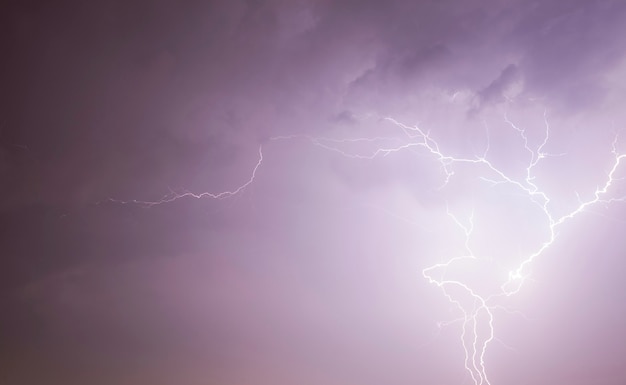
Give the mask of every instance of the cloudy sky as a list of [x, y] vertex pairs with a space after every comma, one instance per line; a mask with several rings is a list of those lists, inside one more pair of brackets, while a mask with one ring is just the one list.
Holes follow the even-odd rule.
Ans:
[[[549, 214], [557, 219], [573, 211], [611, 177], [616, 179], [601, 199], [626, 197], [626, 163], [609, 174], [626, 143], [618, 134], [626, 128], [626, 4], [620, 1], [547, 0], [393, 1], [364, 0], [70, 1], [9, 1], [0, 12], [0, 253], [0, 384], [198, 384], [233, 385], [527, 384], [618, 385], [626, 382], [626, 304], [623, 299], [626, 202], [596, 203], [559, 226], [553, 243], [524, 271], [526, 279], [518, 294], [492, 302], [494, 336], [484, 354], [484, 371], [465, 370], [462, 315], [477, 305], [458, 291], [451, 294], [458, 307], [421, 273], [430, 266], [472, 253], [473, 259], [452, 265], [437, 277], [462, 281], [485, 297], [499, 294], [511, 271], [549, 239]], [[528, 189], [526, 169], [541, 148], [547, 154], [532, 170], [532, 183], [550, 199], [545, 212], [524, 190], [504, 182], [484, 164], [454, 164], [447, 168], [432, 150], [435, 142], [443, 155], [467, 159], [483, 158]], [[246, 187], [222, 200], [178, 195], [232, 191]], [[408, 145], [424, 139], [401, 124], [428, 132], [430, 147]], [[478, 343], [488, 337], [484, 321], [478, 324]], [[468, 243], [464, 235], [474, 225]]]

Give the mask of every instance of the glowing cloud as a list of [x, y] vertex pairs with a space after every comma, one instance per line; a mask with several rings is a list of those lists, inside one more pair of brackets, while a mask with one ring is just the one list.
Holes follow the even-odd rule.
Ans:
[[[464, 219], [448, 205], [442, 215], [447, 216], [458, 230], [447, 238], [462, 236], [464, 246], [461, 253], [449, 256], [439, 263], [423, 268], [421, 276], [442, 290], [445, 297], [461, 314], [456, 320], [440, 322], [441, 327], [457, 323], [462, 325], [460, 340], [465, 357], [464, 365], [474, 385], [490, 385], [486, 355], [489, 346], [496, 338], [497, 332], [494, 327], [495, 309], [508, 310], [503, 300], [518, 293], [530, 276], [532, 263], [548, 251], [557, 239], [558, 228], [592, 205], [622, 201], [624, 197], [610, 196], [610, 189], [617, 179], [617, 173], [626, 155], [618, 151], [619, 136], [615, 135], [612, 143], [607, 143], [607, 150], [611, 155], [610, 163], [606, 164], [606, 177], [602, 184], [593, 191], [590, 198], [578, 202], [574, 207], [561, 214], [557, 214], [553, 204], [559, 202], [559, 196], [553, 196], [543, 189], [537, 178], [538, 169], [548, 158], [565, 156], [561, 153], [555, 154], [546, 151], [552, 140], [548, 114], [544, 109], [541, 134], [532, 139], [528, 129], [517, 124], [504, 112], [500, 120], [517, 136], [524, 166], [517, 172], [504, 169], [491, 160], [495, 145], [487, 129], [484, 135], [484, 150], [472, 156], [456, 156], [446, 149], [446, 143], [436, 139], [437, 135], [418, 126], [408, 125], [392, 117], [378, 118], [379, 124], [395, 126], [397, 135], [347, 138], [316, 137], [305, 135], [275, 136], [270, 141], [308, 140], [315, 146], [350, 159], [371, 160], [407, 151], [425, 154], [436, 162], [441, 182], [436, 190], [443, 193], [456, 176], [464, 175], [475, 179], [489, 190], [506, 187], [506, 190], [497, 190], [495, 194], [515, 205], [524, 200], [530, 209], [527, 220], [533, 221], [541, 233], [535, 244], [526, 246], [531, 252], [521, 251], [512, 246], [508, 252], [519, 256], [507, 275], [498, 270], [495, 276], [487, 276], [482, 272], [478, 277], [471, 277], [477, 265], [493, 263], [494, 255], [489, 255], [489, 245], [474, 246], [476, 232], [480, 230], [474, 218], [480, 211], [475, 207], [465, 207], [462, 211], [469, 212]], [[259, 159], [247, 181], [232, 191], [172, 194], [153, 202], [135, 200], [122, 202], [153, 206], [188, 197], [217, 199], [231, 197], [241, 192], [253, 182], [263, 159], [263, 153], [259, 148]], [[497, 281], [499, 286], [487, 285], [479, 281]]]

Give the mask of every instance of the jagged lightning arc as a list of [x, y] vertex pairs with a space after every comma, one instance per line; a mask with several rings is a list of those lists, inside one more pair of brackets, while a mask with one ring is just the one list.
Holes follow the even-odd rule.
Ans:
[[[546, 239], [532, 252], [524, 257], [517, 267], [510, 271], [498, 291], [489, 295], [482, 295], [472, 289], [468, 283], [462, 280], [446, 278], [446, 271], [453, 263], [480, 259], [470, 246], [474, 228], [473, 211], [466, 225], [448, 209], [446, 213], [464, 234], [464, 254], [452, 257], [446, 262], [437, 264], [424, 268], [421, 273], [429, 282], [441, 288], [446, 298], [462, 312], [461, 319], [444, 323], [446, 326], [458, 320], [462, 325], [461, 341], [465, 355], [465, 367], [475, 385], [490, 385], [485, 364], [485, 353], [489, 344], [495, 339], [493, 322], [494, 318], [493, 310], [502, 306], [495, 301], [499, 298], [512, 296], [519, 291], [529, 276], [529, 267], [533, 261], [549, 249], [556, 240], [558, 227], [576, 216], [590, 206], [601, 202], [606, 203], [626, 200], [626, 198], [605, 197], [609, 189], [616, 179], [615, 175], [626, 154], [619, 153], [617, 149], [618, 136], [616, 135], [611, 147], [612, 159], [604, 184], [596, 189], [591, 199], [581, 202], [572, 210], [563, 215], [557, 216], [553, 214], [549, 207], [552, 198], [535, 183], [535, 170], [542, 160], [552, 156], [559, 156], [565, 154], [550, 154], [544, 150], [550, 140], [550, 127], [545, 110], [543, 116], [544, 128], [542, 141], [536, 147], [532, 147], [526, 130], [516, 125], [505, 113], [503, 118], [505, 123], [518, 134], [528, 155], [523, 177], [517, 178], [511, 176], [488, 160], [489, 150], [489, 136], [483, 154], [473, 157], [456, 157], [443, 151], [438, 143], [429, 133], [416, 126], [409, 126], [391, 117], [382, 118], [401, 130], [403, 137], [400, 144], [387, 147], [379, 147], [368, 153], [358, 153], [347, 151], [340, 147], [344, 144], [386, 142], [393, 138], [385, 137], [338, 139], [307, 136], [299, 136], [322, 148], [352, 159], [372, 159], [413, 148], [421, 148], [431, 155], [438, 163], [443, 174], [443, 181], [440, 189], [445, 188], [455, 174], [454, 165], [465, 164], [486, 167], [487, 173], [479, 178], [485, 182], [493, 185], [508, 184], [528, 199], [530, 203], [539, 208], [548, 230]], [[272, 139], [277, 140], [293, 139], [297, 136], [280, 136]]]
[[[611, 146], [612, 162], [608, 168], [606, 181], [594, 191], [591, 199], [580, 201], [574, 209], [558, 217], [550, 209], [551, 198], [535, 181], [535, 170], [543, 159], [563, 154], [550, 154], [544, 150], [550, 141], [550, 126], [545, 111], [543, 115], [544, 130], [540, 143], [536, 146], [531, 146], [527, 131], [514, 123], [505, 113], [502, 120], [518, 135], [528, 156], [522, 177], [513, 177], [489, 160], [490, 145], [489, 138], [482, 154], [471, 157], [458, 157], [448, 154], [430, 134], [417, 126], [407, 125], [391, 117], [384, 117], [383, 120], [398, 128], [401, 135], [388, 137], [331, 138], [302, 135], [276, 136], [269, 139], [273, 141], [287, 141], [297, 139], [306, 139], [316, 146], [352, 159], [372, 159], [411, 149], [422, 149], [438, 163], [442, 173], [441, 190], [447, 186], [455, 174], [455, 166], [461, 164], [480, 167], [484, 170], [479, 179], [491, 185], [505, 184], [511, 186], [534, 206], [538, 208], [547, 229], [545, 238], [534, 251], [524, 256], [514, 269], [510, 270], [503, 283], [496, 292], [485, 295], [473, 290], [470, 283], [445, 277], [447, 269], [456, 263], [479, 260], [480, 256], [472, 250], [471, 243], [475, 228], [473, 211], [465, 224], [448, 208], [445, 213], [459, 229], [464, 236], [464, 250], [462, 254], [453, 256], [445, 262], [426, 267], [420, 272], [424, 278], [441, 289], [444, 295], [461, 313], [460, 319], [440, 323], [445, 326], [459, 321], [462, 326], [461, 342], [465, 357], [465, 368], [475, 385], [490, 385], [485, 364], [485, 354], [490, 343], [495, 340], [493, 321], [495, 309], [503, 307], [496, 300], [518, 293], [529, 276], [532, 262], [546, 252], [555, 243], [558, 228], [593, 204], [625, 201], [626, 197], [607, 197], [607, 193], [614, 182], [619, 167], [626, 156], [617, 150], [618, 137], [617, 134]], [[182, 198], [207, 198], [220, 199], [234, 196], [242, 192], [254, 181], [263, 161], [263, 152], [260, 146], [258, 159], [248, 180], [235, 189], [216, 193], [177, 193], [173, 192], [156, 201], [133, 200], [129, 201], [112, 200], [119, 203], [132, 203], [151, 206], [169, 203]], [[344, 144], [367, 144], [368, 151], [355, 152], [343, 149]], [[376, 143], [395, 144], [377, 147]]]
[[235, 188], [230, 190], [221, 191], [216, 193], [208, 192], [195, 193], [187, 191], [181, 193], [179, 192], [171, 191], [160, 199], [153, 201], [135, 199], [131, 200], [122, 200], [111, 198], [108, 200], [111, 202], [123, 204], [136, 204], [148, 207], [169, 203], [182, 198], [191, 198], [200, 199], [204, 198], [221, 199], [232, 197], [242, 192], [250, 185], [254, 182], [258, 171], [263, 161], [263, 150], [262, 146], [259, 146], [258, 153], [258, 159], [252, 170], [251, 174], [247, 181]]

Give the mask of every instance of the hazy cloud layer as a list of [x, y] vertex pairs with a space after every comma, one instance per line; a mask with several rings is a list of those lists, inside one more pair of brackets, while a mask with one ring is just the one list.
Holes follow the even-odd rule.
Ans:
[[[541, 143], [547, 118], [553, 134], [546, 151], [558, 155], [541, 163], [536, 180], [555, 200], [553, 210], [566, 213], [605, 180], [614, 134], [624, 128], [626, 5], [620, 1], [362, 1], [246, 1], [160, 2], [12, 2], [0, 14], [3, 59], [0, 63], [0, 238], [5, 264], [0, 270], [0, 340], [7, 341], [0, 353], [0, 383], [30, 383], [155, 384], [357, 384], [462, 383], [465, 375], [458, 327], [437, 328], [456, 314], [439, 291], [420, 276], [420, 269], [463, 250], [462, 233], [446, 214], [446, 204], [465, 216], [473, 206], [478, 214], [475, 247], [495, 262], [488, 265], [465, 266], [458, 272], [486, 288], [499, 284], [510, 266], [540, 243], [546, 229], [535, 206], [508, 191], [488, 188], [478, 179], [482, 169], [462, 168], [443, 191], [441, 166], [425, 153], [410, 151], [373, 160], [348, 159], [311, 143], [310, 137], [324, 137], [327, 143], [347, 138], [384, 137], [384, 146], [398, 145], [399, 128], [381, 119], [388, 116], [429, 131], [452, 154], [471, 157], [488, 152], [491, 161], [514, 176], [524, 175], [528, 153], [505, 117], [528, 130], [530, 146]], [[624, 381], [622, 323], [626, 308], [619, 301], [624, 208], [619, 204], [595, 207], [562, 230], [554, 249], [535, 269], [536, 280], [510, 305], [528, 314], [528, 319], [503, 312], [495, 325], [501, 334], [487, 358], [493, 385], [573, 383], [620, 384]], [[109, 201], [156, 200], [172, 191], [220, 192], [244, 183], [257, 161], [259, 145], [265, 157], [253, 185], [231, 200], [187, 199], [152, 208]], [[341, 144], [346, 151], [368, 155], [376, 143]], [[618, 183], [615, 194], [626, 192]]]

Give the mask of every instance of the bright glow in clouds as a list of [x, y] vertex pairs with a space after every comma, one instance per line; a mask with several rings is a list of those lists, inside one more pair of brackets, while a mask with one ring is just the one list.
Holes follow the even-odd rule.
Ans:
[[[456, 255], [443, 256], [441, 262], [426, 267], [420, 272], [424, 279], [441, 289], [447, 301], [454, 305], [460, 315], [456, 320], [440, 322], [440, 326], [461, 325], [460, 345], [465, 355], [464, 366], [474, 385], [489, 385], [489, 363], [485, 356], [489, 346], [497, 337], [497, 331], [494, 327], [495, 309], [507, 309], [503, 300], [518, 293], [531, 275], [532, 262], [547, 252], [556, 241], [560, 226], [573, 219], [590, 206], [624, 200], [625, 198], [611, 195], [611, 187], [618, 179], [617, 173], [626, 155], [618, 150], [619, 134], [615, 134], [612, 142], [605, 143], [606, 152], [611, 155], [604, 171], [606, 176], [599, 186], [589, 186], [591, 192], [585, 200], [575, 192], [578, 202], [571, 208], [564, 210], [559, 198], [542, 187], [539, 175], [543, 164], [554, 158], [565, 157], [566, 153], [551, 153], [548, 149], [554, 141], [548, 112], [543, 112], [542, 127], [531, 130], [517, 123], [505, 112], [500, 115], [500, 123], [517, 138], [514, 144], [523, 151], [512, 148], [499, 148], [488, 129], [484, 130], [483, 148], [468, 156], [456, 155], [437, 139], [436, 127], [429, 131], [419, 126], [406, 124], [392, 117], [379, 118], [376, 125], [384, 130], [393, 129], [396, 135], [346, 138], [319, 137], [303, 135], [275, 136], [269, 140], [287, 143], [293, 140], [304, 139], [323, 149], [353, 160], [371, 160], [407, 151], [434, 160], [441, 184], [434, 190], [443, 195], [456, 178], [464, 178], [464, 193], [476, 199], [476, 194], [488, 194], [487, 200], [500, 199], [515, 207], [522, 205], [529, 226], [539, 232], [535, 243], [521, 248], [511, 245], [508, 253], [517, 256], [513, 263], [510, 256], [492, 255], [489, 243], [496, 240], [501, 234], [485, 235], [483, 240], [477, 240], [477, 235], [481, 230], [479, 220], [486, 206], [457, 207], [451, 203], [441, 214], [447, 216], [454, 226], [445, 239], [462, 238], [463, 246], [461, 252]], [[263, 151], [259, 148], [259, 158], [247, 181], [235, 189], [218, 193], [173, 193], [157, 201], [128, 201], [120, 203], [135, 203], [151, 206], [170, 202], [184, 197], [220, 199], [230, 197], [241, 192], [252, 183], [263, 160]], [[475, 270], [494, 263], [499, 266], [510, 266], [509, 270], [497, 269], [490, 274], [482, 272], [476, 276]], [[498, 162], [505, 164], [500, 157], [519, 167], [500, 166]], [[516, 234], [505, 234], [509, 238], [515, 238]], [[516, 231], [504, 226], [504, 231]], [[498, 156], [500, 150], [506, 155]]]
[[621, 299], [626, 243], [622, 241], [626, 220], [626, 46], [626, 1], [543, 0], [439, 1], [389, 0], [240, 0], [127, 2], [66, 0], [59, 3], [11, 1], [0, 15], [4, 42], [0, 147], [2, 270], [0, 306], [0, 383], [121, 384], [424, 385], [626, 385], [626, 303]]

